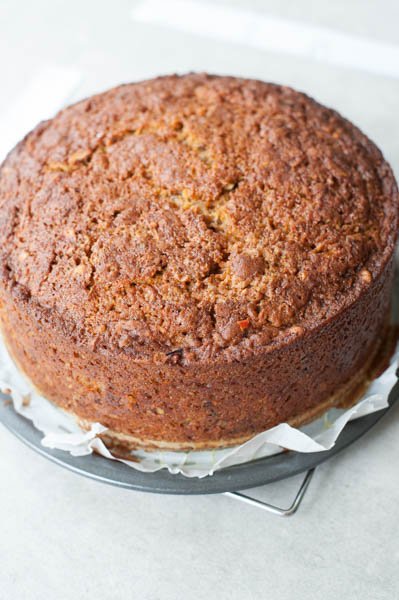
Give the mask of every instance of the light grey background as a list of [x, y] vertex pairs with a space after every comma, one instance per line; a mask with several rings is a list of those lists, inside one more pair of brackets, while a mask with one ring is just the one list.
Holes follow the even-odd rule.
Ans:
[[[285, 521], [224, 497], [172, 497], [148, 495], [107, 487], [66, 472], [31, 452], [0, 427], [0, 600], [72, 599], [79, 598], [159, 600], [180, 598], [201, 600], [270, 599], [393, 599], [399, 596], [399, 406], [375, 430], [349, 450], [318, 469], [300, 512]], [[149, 25], [134, 24], [128, 16], [133, 0], [0, 1], [0, 114], [13, 103], [36, 72], [46, 65], [72, 66], [81, 70], [84, 78], [74, 97], [81, 97], [118, 83], [170, 72], [196, 70], [244, 75], [286, 83], [303, 90], [352, 119], [378, 143], [399, 174], [399, 81], [208, 39]], [[263, 0], [227, 0], [218, 3], [247, 8], [398, 44], [399, 4], [393, 1]], [[256, 490], [255, 494], [269, 501], [289, 504], [300, 477]]]

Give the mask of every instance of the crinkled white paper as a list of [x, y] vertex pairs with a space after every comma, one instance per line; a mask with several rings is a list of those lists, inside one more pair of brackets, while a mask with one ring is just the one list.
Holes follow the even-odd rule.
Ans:
[[66, 451], [75, 456], [83, 456], [96, 451], [109, 459], [120, 460], [130, 467], [145, 472], [154, 472], [165, 467], [173, 474], [180, 473], [189, 477], [204, 477], [212, 474], [219, 469], [281, 452], [283, 448], [303, 452], [319, 452], [331, 449], [347, 422], [388, 407], [388, 396], [397, 379], [396, 374], [399, 361], [399, 344], [396, 349], [388, 369], [378, 378], [374, 380], [361, 400], [353, 407], [347, 410], [331, 409], [320, 419], [300, 429], [296, 429], [285, 423], [261, 433], [238, 447], [212, 451], [175, 452], [161, 451], [147, 452], [139, 450], [132, 453], [132, 462], [113, 457], [98, 435], [107, 430], [99, 423], [94, 423], [88, 431], [83, 430], [73, 419], [38, 394], [18, 370], [0, 339], [0, 390], [10, 393], [16, 411], [33, 422], [36, 428], [45, 433], [41, 443], [47, 447]]

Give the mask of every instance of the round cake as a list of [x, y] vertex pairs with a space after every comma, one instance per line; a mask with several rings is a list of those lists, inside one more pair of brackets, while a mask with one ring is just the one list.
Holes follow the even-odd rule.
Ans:
[[2, 336], [13, 358], [40, 393], [86, 425], [97, 421], [108, 428], [104, 439], [128, 448], [137, 446], [177, 449], [221, 447], [240, 443], [284, 421], [296, 425], [310, 421], [331, 406], [353, 404], [370, 378], [387, 330], [399, 212], [398, 191], [390, 168], [375, 145], [358, 129], [334, 111], [289, 88], [253, 80], [190, 73], [124, 85], [82, 101], [61, 111], [56, 117], [37, 126], [7, 157], [0, 170], [0, 307]]

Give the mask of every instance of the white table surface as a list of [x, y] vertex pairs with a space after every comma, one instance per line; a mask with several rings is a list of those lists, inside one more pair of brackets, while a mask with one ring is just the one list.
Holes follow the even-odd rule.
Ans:
[[[0, 426], [0, 600], [60, 600], [76, 598], [162, 600], [167, 599], [234, 600], [266, 598], [280, 600], [393, 599], [399, 595], [399, 405], [372, 432], [350, 449], [318, 468], [302, 507], [294, 517], [283, 520], [222, 496], [180, 497], [149, 495], [109, 487], [77, 476], [43, 460]], [[129, 14], [135, 0], [4, 1], [0, 1], [0, 116], [18, 99], [36, 72], [48, 65], [78, 68], [82, 73], [82, 82], [73, 97], [78, 98], [120, 82], [140, 79], [162, 73], [195, 70], [246, 75], [288, 84], [303, 90], [342, 112], [376, 140], [399, 175], [399, 80], [216, 40], [130, 20]], [[260, 0], [218, 3], [241, 7], [399, 44], [399, 13], [396, 1]], [[288, 505], [300, 479], [296, 478], [258, 489], [253, 494], [268, 501]]]

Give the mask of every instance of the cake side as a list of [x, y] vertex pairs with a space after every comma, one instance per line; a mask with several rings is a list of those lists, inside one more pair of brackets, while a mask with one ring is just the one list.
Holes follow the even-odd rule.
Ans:
[[45, 397], [86, 423], [98, 421], [115, 433], [114, 438], [147, 447], [176, 448], [221, 447], [241, 442], [266, 429], [285, 421], [298, 424], [334, 404], [355, 399], [357, 390], [369, 377], [374, 358], [384, 341], [392, 284], [393, 262], [389, 261], [374, 284], [366, 286], [360, 298], [332, 319], [306, 332], [293, 331], [289, 339], [273, 347], [258, 349], [249, 360], [201, 363], [181, 365], [174, 355], [162, 362], [139, 361], [122, 350], [111, 352], [106, 348], [84, 346], [73, 338], [73, 332], [57, 321], [51, 311], [47, 313], [21, 290], [15, 290], [12, 302], [0, 294], [0, 318], [3, 335], [12, 355], [27, 376]]

